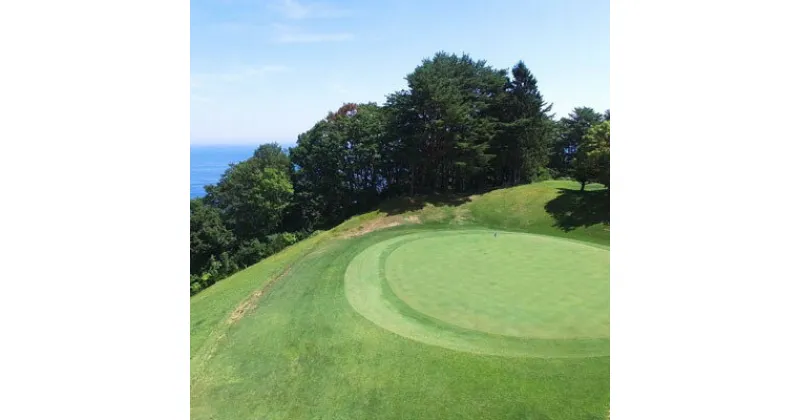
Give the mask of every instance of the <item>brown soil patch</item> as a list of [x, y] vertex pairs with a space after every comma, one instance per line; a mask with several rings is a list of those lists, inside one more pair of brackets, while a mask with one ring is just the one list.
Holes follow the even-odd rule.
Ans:
[[262, 296], [269, 293], [274, 286], [276, 284], [284, 277], [286, 276], [291, 269], [293, 265], [289, 265], [275, 278], [266, 284], [263, 288], [252, 293], [246, 300], [239, 304], [235, 310], [231, 314], [227, 320], [227, 324], [232, 324], [238, 321], [257, 307], [259, 301]]
[[420, 218], [416, 215], [405, 216], [405, 221], [412, 224], [420, 224], [421, 222]]

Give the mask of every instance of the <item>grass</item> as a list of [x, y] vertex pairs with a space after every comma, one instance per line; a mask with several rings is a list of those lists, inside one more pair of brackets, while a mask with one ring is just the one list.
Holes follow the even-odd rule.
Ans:
[[[403, 249], [404, 235], [446, 237], [451, 230], [490, 228], [543, 234], [608, 245], [606, 225], [571, 226], [578, 214], [597, 212], [593, 202], [560, 203], [559, 212], [545, 207], [574, 190], [577, 185], [560, 181], [519, 187], [452, 202], [412, 203], [406, 208], [386, 208], [347, 222], [333, 231], [314, 236], [192, 297], [192, 367], [191, 406], [193, 419], [444, 419], [448, 418], [513, 419], [607, 419], [609, 387], [609, 357], [510, 357], [460, 347], [529, 350], [530, 341], [555, 355], [566, 350], [545, 343], [558, 341], [461, 331], [468, 324], [441, 329], [462, 342], [450, 346], [411, 339], [380, 325], [353, 308], [351, 275], [360, 269], [368, 270], [384, 256], [388, 274], [385, 282], [368, 281], [355, 297], [415, 277], [414, 273], [404, 273], [403, 258], [418, 261], [424, 256], [413, 248]], [[480, 301], [469, 301], [470, 293], [449, 290], [453, 295], [422, 303], [409, 315], [409, 307], [387, 306], [398, 318], [390, 318], [432, 335], [431, 318], [446, 317], [436, 310], [450, 299], [464, 299], [469, 309], [480, 308]], [[253, 309], [235, 323], [226, 322], [236, 307], [269, 284], [273, 286], [259, 299]], [[492, 332], [523, 323], [510, 313], [500, 314], [502, 323], [484, 328]], [[496, 256], [494, 263], [513, 273], [512, 262], [523, 256]], [[396, 217], [409, 223], [379, 231], [381, 221]], [[422, 295], [442, 285], [419, 283], [408, 289]], [[357, 236], [347, 234], [366, 225], [376, 231]], [[465, 242], [460, 251], [477, 253], [481, 247]], [[481, 278], [477, 274], [466, 280], [473, 289], [480, 287]], [[571, 252], [577, 244], [558, 240], [558, 245]], [[397, 254], [386, 253], [390, 244], [398, 245]], [[454, 247], [449, 258], [440, 257], [448, 262], [459, 255]], [[597, 325], [586, 330], [602, 337]], [[468, 267], [462, 267], [459, 278], [468, 276]], [[551, 308], [560, 306], [557, 298], [548, 302]], [[555, 318], [549, 327], [555, 331], [559, 321]], [[552, 258], [564, 258], [563, 253], [553, 253]], [[526, 336], [536, 336], [537, 331], [528, 331]], [[505, 217], [494, 209], [504, 208]], [[433, 245], [448, 248], [448, 242]], [[588, 291], [581, 299], [593, 298]], [[575, 282], [570, 290], [582, 287]]]
[[385, 262], [386, 278], [393, 292], [415, 310], [459, 327], [496, 334], [526, 337], [551, 338], [608, 338], [609, 276], [607, 250], [542, 236], [518, 234], [467, 231], [456, 235], [433, 234], [406, 243], [394, 250]]
[[[583, 194], [578, 191], [579, 185], [571, 181], [547, 181], [539, 183], [498, 190], [481, 196], [468, 203], [466, 207], [477, 224], [494, 228], [578, 239], [608, 245], [610, 232], [607, 225], [608, 219], [608, 199], [607, 190], [600, 189], [599, 185], [591, 184]], [[584, 214], [605, 214], [594, 220]], [[573, 219], [592, 221], [583, 224]]]
[[190, 335], [190, 354], [193, 358], [200, 349], [211, 337], [214, 330], [220, 326], [230, 312], [256, 289], [263, 286], [268, 281], [275, 278], [286, 267], [301, 258], [328, 236], [323, 234], [312, 237], [289, 247], [281, 253], [239, 272], [192, 297], [190, 301], [191, 320]]
[[[352, 307], [363, 316], [386, 330], [407, 338], [442, 347], [479, 354], [524, 357], [579, 357], [608, 355], [608, 338], [561, 339], [523, 338], [488, 333], [469, 328], [461, 328], [432, 316], [428, 316], [414, 309], [394, 293], [382, 272], [388, 258], [396, 249], [421, 237], [462, 236], [464, 231], [438, 230], [403, 234], [399, 230], [395, 236], [370, 246], [352, 260], [345, 274], [345, 289], [347, 298]], [[478, 232], [487, 235], [487, 230]], [[473, 310], [463, 310], [462, 314]]]

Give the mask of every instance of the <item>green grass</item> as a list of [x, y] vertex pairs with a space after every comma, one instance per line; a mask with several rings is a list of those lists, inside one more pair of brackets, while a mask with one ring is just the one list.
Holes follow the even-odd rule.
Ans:
[[[345, 274], [345, 287], [347, 299], [353, 308], [367, 319], [387, 330], [404, 337], [425, 343], [452, 349], [480, 354], [522, 357], [579, 357], [608, 355], [608, 338], [553, 339], [513, 337], [483, 332], [468, 328], [462, 328], [416, 310], [396, 295], [386, 280], [383, 271], [388, 257], [397, 249], [407, 243], [433, 235], [440, 236], [462, 236], [464, 232], [447, 230], [416, 232], [412, 234], [398, 235], [370, 246], [356, 256], [349, 265]], [[473, 311], [461, 310], [461, 314]]]
[[[378, 322], [354, 309], [352, 298], [393, 300], [385, 289], [419, 279], [416, 274], [404, 272], [406, 257], [422, 267], [425, 254], [402, 246], [410, 234], [432, 239], [459, 234], [452, 229], [502, 228], [511, 231], [545, 234], [608, 245], [608, 230], [603, 223], [580, 225], [595, 216], [594, 195], [579, 197], [559, 189], [575, 189], [575, 183], [553, 182], [496, 191], [458, 203], [415, 204], [401, 212], [383, 210], [346, 222], [347, 226], [310, 238], [192, 297], [192, 363], [191, 406], [193, 419], [537, 419], [595, 419], [608, 418], [609, 366], [606, 337], [568, 346], [547, 337], [567, 321], [551, 318], [548, 332], [529, 330], [524, 338], [485, 333], [468, 324], [456, 325], [438, 310], [450, 300], [464, 299], [463, 313], [474, 313], [484, 307], [466, 290], [442, 289], [442, 284], [419, 282], [409, 289], [423, 295], [438, 289], [451, 293], [426, 302], [388, 301], [385, 306], [368, 306], [379, 315]], [[549, 311], [568, 313], [570, 304], [554, 297], [602, 300], [602, 292], [572, 289], [582, 287], [577, 274], [570, 286], [545, 295], [548, 309], [541, 308], [538, 317]], [[243, 318], [231, 324], [226, 322], [234, 308], [287, 269], [291, 267]], [[525, 324], [513, 314], [529, 309], [506, 293], [518, 310], [502, 313], [499, 296], [490, 305], [503, 322], [483, 328], [495, 332]], [[354, 237], [345, 233], [397, 216], [411, 223]], [[570, 256], [547, 248], [564, 246], [564, 252], [573, 252], [580, 244], [542, 239], [540, 252], [562, 261]], [[525, 252], [518, 249], [517, 254], [483, 259], [517, 278], [513, 262], [524, 259]], [[481, 253], [479, 243], [466, 241], [435, 257], [450, 262], [462, 252]], [[583, 314], [578, 325], [590, 335], [603, 336], [603, 322]], [[399, 333], [379, 322], [398, 322], [403, 328], [444, 341], [435, 344]], [[450, 267], [475, 290], [480, 290], [481, 276], [465, 267]], [[386, 280], [354, 274], [380, 269], [381, 262], [386, 263]], [[593, 312], [607, 320], [607, 309], [595, 301]], [[527, 269], [548, 271], [545, 266], [526, 265]], [[498, 205], [505, 209], [506, 218], [494, 211]], [[448, 243], [430, 243], [434, 246], [449, 248]], [[527, 289], [523, 283], [507, 287]], [[600, 353], [601, 357], [576, 357]], [[428, 275], [439, 278], [434, 268]], [[497, 289], [488, 295], [505, 293]]]
[[393, 251], [385, 262], [386, 278], [393, 292], [415, 310], [459, 327], [496, 334], [526, 337], [551, 338], [587, 338], [608, 337], [609, 278], [607, 250], [543, 236], [522, 234], [467, 231], [457, 235], [443, 235], [436, 233], [407, 242]]
[[190, 354], [193, 358], [200, 349], [211, 337], [214, 330], [221, 325], [229, 313], [243, 300], [255, 290], [263, 286], [283, 271], [289, 265], [301, 258], [318, 244], [326, 239], [327, 235], [318, 235], [291, 246], [282, 252], [257, 264], [239, 272], [192, 297], [190, 301], [191, 320], [190, 337]]
[[607, 190], [603, 190], [596, 184], [588, 185], [587, 190], [582, 194], [578, 192], [578, 183], [570, 181], [546, 181], [539, 183], [498, 190], [482, 195], [466, 205], [476, 224], [488, 227], [578, 239], [601, 244], [609, 244], [609, 228], [602, 222], [608, 222], [607, 196], [603, 202]]

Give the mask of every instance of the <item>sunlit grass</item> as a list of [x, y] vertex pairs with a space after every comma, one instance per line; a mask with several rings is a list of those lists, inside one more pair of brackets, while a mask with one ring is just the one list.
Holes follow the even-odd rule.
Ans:
[[[458, 351], [409, 339], [376, 325], [353, 309], [345, 294], [344, 275], [352, 259], [372, 245], [409, 233], [441, 229], [488, 228], [550, 235], [608, 245], [608, 225], [592, 221], [606, 219], [600, 191], [593, 185], [585, 195], [570, 194], [580, 186], [568, 181], [552, 181], [490, 192], [461, 202], [414, 203], [393, 213], [383, 210], [353, 218], [333, 231], [311, 237], [191, 297], [192, 389], [192, 419], [209, 419], [599, 419], [607, 417], [609, 404], [609, 357], [567, 358], [505, 357]], [[234, 323], [226, 323], [234, 309], [257, 290], [266, 290], [251, 311]], [[389, 217], [396, 217], [404, 224], [358, 236], [345, 234]], [[566, 303], [555, 299], [549, 303], [569, 314]], [[560, 254], [551, 256], [566, 265], [570, 259]], [[264, 287], [284, 272], [284, 276], [270, 288]], [[512, 316], [506, 325], [525, 322]], [[502, 259], [510, 272], [518, 269]], [[475, 299], [465, 289], [463, 299]]]

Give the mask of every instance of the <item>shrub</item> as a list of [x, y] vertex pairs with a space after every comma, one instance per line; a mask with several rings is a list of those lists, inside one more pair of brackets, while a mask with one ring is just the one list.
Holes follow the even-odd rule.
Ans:
[[197, 293], [198, 293], [205, 288], [200, 282], [196, 281], [195, 281], [191, 283], [190, 290], [190, 294], [193, 295]]
[[255, 264], [270, 254], [268, 245], [256, 239], [246, 240], [243, 244], [242, 243], [236, 252], [234, 259], [238, 266], [243, 268]]
[[220, 254], [211, 256], [202, 270], [202, 275], [192, 275], [190, 283], [192, 295], [235, 273], [260, 261], [307, 237], [317, 235], [319, 231], [308, 232], [303, 230], [298, 232], [286, 232], [273, 234], [263, 239], [250, 239], [241, 243], [233, 253], [226, 251]]
[[552, 175], [551, 170], [545, 167], [539, 167], [534, 174], [532, 182], [537, 182], [549, 180], [553, 178]]
[[219, 271], [219, 275], [223, 278], [228, 276], [238, 271], [239, 271], [239, 267], [233, 257], [226, 251], [220, 255], [220, 262], [221, 266]]

